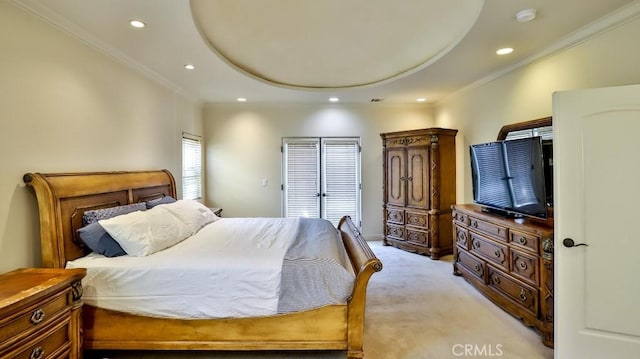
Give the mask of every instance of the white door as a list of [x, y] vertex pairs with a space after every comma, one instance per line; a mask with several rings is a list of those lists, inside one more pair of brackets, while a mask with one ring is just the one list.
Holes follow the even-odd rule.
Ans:
[[[587, 359], [592, 358], [640, 358], [640, 214], [638, 210], [640, 201], [640, 85], [554, 93], [553, 100], [554, 160], [555, 182], [554, 206], [555, 218], [555, 356], [560, 359], [571, 358]], [[562, 242], [567, 238], [585, 246], [566, 247]]]

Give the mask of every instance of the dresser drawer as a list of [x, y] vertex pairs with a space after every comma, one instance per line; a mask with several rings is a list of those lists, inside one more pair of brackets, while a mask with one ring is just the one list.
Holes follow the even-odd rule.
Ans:
[[533, 315], [534, 317], [538, 315], [538, 290], [517, 281], [504, 274], [499, 270], [489, 265], [488, 268], [488, 283], [489, 287], [517, 304], [525, 310]]
[[425, 231], [421, 231], [408, 228], [406, 228], [406, 239], [407, 241], [423, 245], [429, 245], [429, 233]]
[[511, 244], [533, 252], [534, 253], [539, 254], [539, 242], [540, 240], [538, 236], [532, 235], [512, 230], [509, 232], [510, 242]]
[[504, 227], [472, 217], [469, 217], [469, 224], [470, 228], [475, 230], [492, 236], [497, 239], [502, 241], [507, 242], [507, 229]]
[[511, 274], [526, 282], [536, 286], [539, 285], [539, 266], [538, 257], [513, 249], [510, 250]]
[[49, 327], [45, 328], [39, 333], [23, 343], [18, 344], [13, 352], [4, 353], [0, 356], [14, 359], [30, 359], [61, 358], [66, 356], [64, 354], [69, 352], [71, 345], [71, 338], [69, 337], [70, 329], [70, 321], [68, 317], [60, 321], [52, 323]]
[[397, 240], [405, 240], [404, 230], [405, 232], [405, 230], [403, 226], [399, 226], [395, 225], [387, 224], [387, 231], [386, 235], [393, 238]]
[[466, 226], [469, 225], [469, 218], [466, 214], [455, 211], [453, 211], [452, 214], [452, 220], [456, 222], [462, 224]]
[[404, 210], [400, 209], [391, 208], [387, 208], [387, 220], [389, 223], [404, 224]]
[[428, 214], [425, 212], [415, 212], [406, 210], [405, 215], [406, 213], [406, 220], [405, 224], [420, 228], [425, 230], [428, 229]]
[[65, 290], [42, 302], [28, 307], [7, 318], [0, 319], [0, 351], [7, 345], [20, 339], [32, 332], [44, 326], [70, 310], [71, 306], [70, 299], [70, 290]]
[[486, 269], [483, 261], [479, 260], [462, 249], [457, 251], [456, 261], [471, 273], [484, 282], [485, 282], [485, 275]]
[[454, 236], [456, 243], [458, 246], [468, 250], [470, 241], [469, 240], [469, 234], [466, 228], [458, 225], [454, 225]]
[[508, 251], [507, 246], [490, 240], [470, 231], [470, 251], [479, 256], [508, 271], [509, 270]]

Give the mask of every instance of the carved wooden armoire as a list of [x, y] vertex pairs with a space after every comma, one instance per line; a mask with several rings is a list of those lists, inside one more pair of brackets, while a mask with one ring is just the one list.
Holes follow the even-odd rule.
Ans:
[[429, 128], [380, 134], [383, 144], [383, 170], [384, 176], [383, 185], [384, 245], [392, 245], [402, 249], [427, 255], [434, 259], [453, 252], [451, 207], [456, 201], [456, 192], [455, 137], [458, 130], [437, 128]]

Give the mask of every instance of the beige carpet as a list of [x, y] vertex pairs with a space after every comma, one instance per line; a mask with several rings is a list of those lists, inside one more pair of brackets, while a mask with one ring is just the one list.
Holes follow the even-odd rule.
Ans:
[[[383, 247], [380, 242], [369, 242], [373, 250], [383, 263], [383, 271], [374, 274], [369, 284], [366, 318], [364, 351], [366, 359], [489, 358], [527, 359], [553, 358], [553, 350], [542, 345], [540, 337], [535, 331], [524, 326], [519, 321], [495, 306], [461, 278], [452, 275], [452, 256], [447, 256], [436, 262], [426, 257], [405, 252], [392, 247]], [[241, 359], [255, 358], [260, 359], [345, 359], [345, 352], [130, 352], [105, 351], [87, 353], [86, 358], [134, 359], [167, 359], [171, 358], [198, 359], [210, 358]]]

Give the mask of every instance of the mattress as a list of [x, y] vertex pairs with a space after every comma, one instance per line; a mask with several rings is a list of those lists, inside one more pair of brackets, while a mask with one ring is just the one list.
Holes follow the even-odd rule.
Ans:
[[87, 275], [83, 281], [83, 302], [92, 306], [144, 316], [171, 318], [235, 318], [265, 316], [315, 308], [324, 305], [345, 303], [352, 290], [355, 277], [338, 232], [328, 221], [317, 219], [251, 218], [223, 218], [204, 227], [194, 235], [171, 247], [145, 257], [126, 256], [109, 258], [94, 253], [67, 263], [67, 268], [87, 268]]

